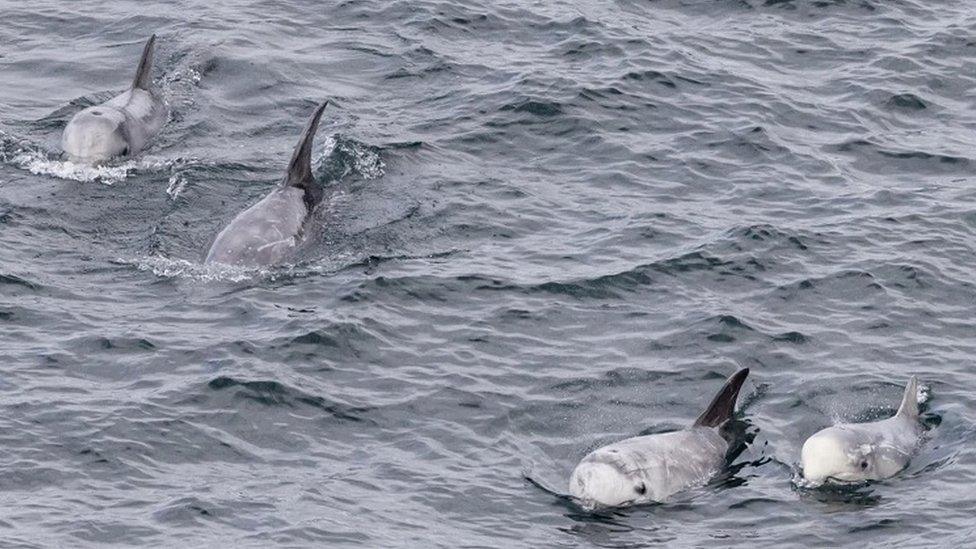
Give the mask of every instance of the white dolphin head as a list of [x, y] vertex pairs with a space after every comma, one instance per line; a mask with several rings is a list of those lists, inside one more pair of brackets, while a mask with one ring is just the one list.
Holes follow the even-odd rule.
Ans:
[[918, 380], [913, 375], [909, 380], [903, 393], [901, 404], [895, 416], [886, 420], [872, 423], [839, 425], [821, 430], [809, 438], [804, 444], [801, 451], [801, 465], [803, 477], [814, 484], [820, 484], [829, 479], [845, 482], [859, 482], [890, 477], [905, 467], [917, 443], [920, 432], [918, 400]]
[[125, 115], [115, 109], [102, 106], [96, 106], [84, 109], [73, 117], [65, 128], [62, 138], [62, 148], [73, 160], [94, 163], [129, 154], [129, 146], [125, 133]]
[[646, 493], [646, 486], [642, 481], [622, 472], [618, 467], [610, 463], [598, 461], [583, 461], [574, 470], [570, 479], [570, 494], [585, 506], [591, 508], [600, 506], [613, 507], [626, 505], [644, 497]]
[[830, 427], [815, 434], [804, 443], [801, 452], [801, 460], [802, 474], [806, 480], [816, 484], [821, 484], [829, 479], [845, 482], [860, 482], [876, 478], [876, 460], [874, 448], [855, 433], [841, 427]]

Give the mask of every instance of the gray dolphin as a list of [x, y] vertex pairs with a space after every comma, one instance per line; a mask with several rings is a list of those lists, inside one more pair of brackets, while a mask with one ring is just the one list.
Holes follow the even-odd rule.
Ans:
[[738, 395], [750, 369], [744, 368], [733, 374], [690, 428], [678, 431], [631, 438], [602, 447], [585, 456], [573, 471], [570, 480], [570, 493], [584, 508], [617, 507], [652, 502], [661, 502], [683, 489], [703, 484], [724, 468], [730, 444], [721, 428], [732, 416]]
[[305, 220], [322, 197], [322, 191], [314, 182], [311, 166], [311, 151], [314, 136], [322, 114], [329, 102], [325, 101], [316, 109], [303, 132], [289, 164], [286, 174], [280, 185], [261, 200], [239, 214], [218, 234], [206, 258], [206, 263], [220, 263], [237, 266], [252, 267], [266, 266], [280, 263], [290, 256], [300, 241]]
[[803, 478], [816, 485], [831, 480], [843, 482], [858, 482], [888, 478], [905, 468], [918, 446], [923, 430], [919, 417], [919, 411], [917, 398], [918, 384], [916, 377], [912, 376], [906, 386], [899, 410], [893, 417], [875, 422], [855, 424], [841, 424], [823, 429], [806, 440], [801, 451], [801, 465]]
[[162, 97], [153, 89], [151, 75], [153, 51], [156, 36], [152, 35], [146, 43], [131, 88], [100, 105], [87, 108], [74, 115], [65, 128], [62, 137], [62, 147], [72, 160], [91, 163], [101, 162], [116, 157], [134, 155], [141, 151], [167, 120], [168, 108]]

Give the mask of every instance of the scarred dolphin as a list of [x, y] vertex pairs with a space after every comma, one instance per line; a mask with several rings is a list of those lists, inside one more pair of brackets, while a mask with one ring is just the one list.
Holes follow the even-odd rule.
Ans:
[[283, 262], [291, 256], [301, 239], [305, 221], [322, 197], [322, 191], [313, 179], [311, 165], [311, 154], [313, 139], [322, 114], [329, 101], [325, 101], [316, 109], [303, 132], [289, 164], [286, 174], [279, 186], [262, 199], [236, 216], [217, 236], [206, 258], [206, 263], [218, 263], [247, 267], [267, 266]]
[[723, 427], [732, 416], [740, 389], [749, 372], [747, 368], [738, 371], [729, 378], [707, 408], [690, 428], [672, 432], [634, 437], [602, 447], [585, 456], [572, 473], [569, 486], [571, 495], [585, 508], [614, 507], [664, 501], [674, 494], [687, 488], [703, 484], [725, 467], [730, 442]]
[[117, 157], [134, 155], [143, 150], [149, 141], [164, 125], [168, 117], [168, 107], [160, 94], [154, 89], [151, 77], [154, 44], [156, 36], [152, 35], [146, 43], [131, 88], [100, 105], [86, 108], [74, 115], [65, 128], [62, 137], [62, 148], [72, 160], [90, 163], [97, 163]]

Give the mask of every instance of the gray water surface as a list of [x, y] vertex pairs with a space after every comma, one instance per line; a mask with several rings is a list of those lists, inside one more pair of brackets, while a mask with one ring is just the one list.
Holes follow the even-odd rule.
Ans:
[[[200, 2], [0, 2], [0, 544], [4, 547], [642, 547], [664, 542], [674, 546], [967, 546], [976, 540], [976, 285], [976, 9], [966, 2], [852, 1], [742, 1], [470, 2], [457, 0]], [[746, 447], [723, 476], [662, 505], [588, 514], [561, 497], [574, 464], [593, 448], [628, 436], [685, 427], [737, 367], [752, 368], [740, 401]], [[315, 171], [327, 194], [295, 263], [261, 272], [205, 266], [201, 262], [218, 230], [277, 184], [311, 108], [324, 98], [332, 100], [316, 140]], [[926, 440], [907, 470], [893, 479], [853, 489], [808, 490], [793, 483], [800, 445], [814, 431], [838, 421], [867, 421], [892, 414], [911, 373], [923, 383]], [[57, 149], [61, 131], [72, 114], [127, 87], [144, 40], [158, 33], [155, 75], [172, 108], [172, 118], [155, 144], [137, 158], [90, 169], [63, 162]]]

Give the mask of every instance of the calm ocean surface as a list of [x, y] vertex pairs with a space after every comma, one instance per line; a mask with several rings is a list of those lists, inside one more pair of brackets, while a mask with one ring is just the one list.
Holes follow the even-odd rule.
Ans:
[[[0, 547], [595, 547], [976, 546], [976, 7], [968, 2], [755, 0], [476, 2], [453, 0], [82, 2], [0, 0]], [[660, 505], [589, 514], [561, 498], [574, 464], [594, 447], [630, 436], [687, 426], [736, 367], [752, 368], [740, 402], [746, 448], [719, 479]], [[316, 177], [328, 191], [295, 264], [258, 272], [203, 266], [202, 260], [219, 229], [277, 184], [308, 114], [322, 99], [330, 99], [313, 154]], [[872, 420], [892, 414], [910, 374], [922, 380], [927, 438], [907, 470], [893, 479], [854, 489], [808, 490], [793, 483], [800, 447], [808, 435], [835, 422]], [[59, 156], [60, 132], [74, 112], [119, 93], [130, 83], [143, 42], [158, 33], [155, 77], [173, 109], [171, 119], [150, 149], [134, 159], [93, 168], [66, 163]]]

